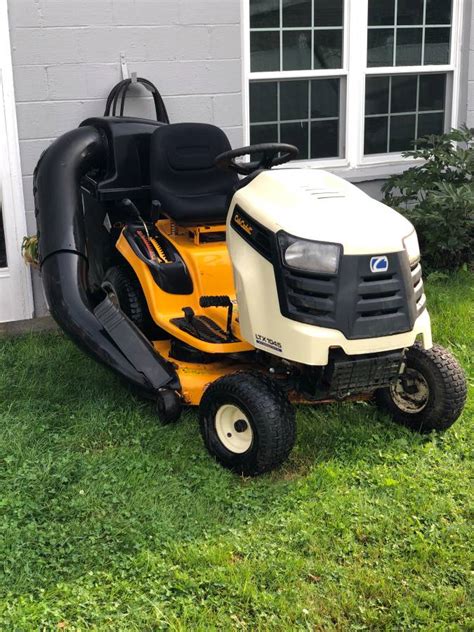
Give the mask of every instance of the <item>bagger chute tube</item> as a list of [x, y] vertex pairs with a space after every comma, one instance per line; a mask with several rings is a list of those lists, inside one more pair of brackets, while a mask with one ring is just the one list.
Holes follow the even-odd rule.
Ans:
[[271, 143], [232, 150], [224, 132], [215, 126], [110, 116], [88, 120], [53, 143], [42, 156], [35, 173], [34, 184], [43, 285], [52, 316], [76, 344], [155, 402], [162, 423], [177, 421], [184, 406], [198, 406], [202, 436], [209, 452], [224, 466], [248, 477], [270, 471], [286, 461], [296, 438], [295, 404], [314, 405], [338, 399], [370, 399], [397, 422], [422, 432], [448, 429], [461, 414], [466, 398], [466, 378], [452, 354], [432, 342], [417, 237], [412, 225], [403, 217], [332, 173], [294, 163], [275, 168], [298, 157], [295, 146]]

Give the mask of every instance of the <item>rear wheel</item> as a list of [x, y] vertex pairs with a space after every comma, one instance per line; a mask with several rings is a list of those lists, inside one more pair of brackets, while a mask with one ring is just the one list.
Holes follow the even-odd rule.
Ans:
[[210, 385], [204, 394], [200, 406], [200, 427], [204, 442], [209, 452], [223, 466], [237, 473], [252, 476], [273, 470], [282, 464], [287, 458], [294, 444], [296, 435], [295, 412], [284, 393], [271, 381], [254, 374], [244, 373], [237, 373], [220, 378]]
[[464, 372], [452, 354], [437, 344], [431, 349], [425, 350], [417, 344], [407, 350], [405, 371], [396, 382], [387, 388], [376, 391], [376, 402], [379, 407], [390, 414], [394, 421], [420, 432], [443, 431], [449, 428], [459, 417], [463, 409], [467, 395], [467, 386]]
[[119, 266], [115, 266], [108, 269], [104, 277], [102, 288], [106, 291], [110, 298], [139, 329], [143, 330], [145, 325], [147, 310], [143, 294], [136, 278], [126, 268]]

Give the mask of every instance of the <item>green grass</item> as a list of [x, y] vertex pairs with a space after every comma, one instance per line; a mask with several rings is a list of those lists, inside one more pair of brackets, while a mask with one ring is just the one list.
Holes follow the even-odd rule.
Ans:
[[427, 284], [435, 339], [455, 353], [469, 373], [471, 398], [461, 420], [446, 434], [421, 437], [389, 422], [372, 405], [360, 403], [298, 409], [298, 442], [287, 465], [278, 472], [252, 480], [242, 480], [219, 467], [207, 455], [199, 435], [196, 412], [188, 411], [177, 426], [159, 427], [151, 405], [132, 396], [114, 376], [88, 359], [60, 335], [53, 334], [0, 341], [0, 554], [3, 568], [0, 574], [0, 630], [70, 629], [129, 630], [294, 630], [463, 630], [472, 629], [472, 504], [473, 388], [474, 382], [473, 275], [462, 273]]

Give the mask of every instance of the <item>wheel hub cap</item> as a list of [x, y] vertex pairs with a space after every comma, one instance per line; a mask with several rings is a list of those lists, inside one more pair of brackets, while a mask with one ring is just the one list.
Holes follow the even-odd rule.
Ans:
[[253, 431], [248, 419], [241, 409], [234, 405], [227, 404], [220, 407], [216, 414], [215, 421], [216, 431], [219, 439], [226, 449], [237, 454], [241, 454], [247, 451], [251, 447], [253, 440]]
[[421, 373], [414, 369], [408, 368], [405, 372], [390, 388], [390, 393], [393, 401], [400, 410], [406, 413], [414, 414], [420, 412], [427, 406], [429, 398], [429, 386], [426, 380]]

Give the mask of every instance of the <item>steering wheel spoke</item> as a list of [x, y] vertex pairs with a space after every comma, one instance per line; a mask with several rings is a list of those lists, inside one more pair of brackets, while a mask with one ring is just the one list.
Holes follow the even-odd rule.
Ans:
[[[261, 169], [270, 169], [294, 159], [298, 156], [298, 149], [292, 145], [281, 143], [262, 143], [224, 152], [218, 156], [215, 161], [216, 166], [222, 169], [236, 172], [241, 175], [248, 176]], [[243, 162], [239, 162], [235, 159], [246, 156], [257, 156], [259, 159], [247, 163]]]

